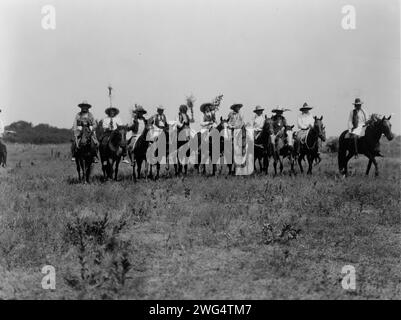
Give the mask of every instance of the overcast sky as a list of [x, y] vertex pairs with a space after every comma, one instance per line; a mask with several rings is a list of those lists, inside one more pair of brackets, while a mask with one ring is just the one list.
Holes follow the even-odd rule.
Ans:
[[[389, 115], [393, 112], [393, 132], [401, 134], [400, 100], [400, 9], [398, 0], [208, 0], [134, 0], [130, 1], [78, 0], [0, 0], [0, 108], [4, 110], [1, 115], [6, 123], [21, 120], [70, 128], [79, 102], [85, 99], [92, 103], [94, 116], [100, 120], [108, 104], [107, 87], [110, 82], [115, 89], [114, 104], [120, 108], [123, 120], [128, 123], [130, 109], [134, 103], [142, 104], [151, 115], [159, 104], [165, 105], [168, 119], [176, 117], [179, 106], [191, 92], [196, 98], [195, 119], [200, 120], [199, 105], [222, 93], [224, 97], [219, 115], [227, 116], [231, 103], [244, 103], [243, 114], [248, 121], [256, 104], [265, 107], [268, 115], [273, 107], [279, 105], [294, 110], [285, 114], [291, 123], [295, 123], [299, 107], [305, 102], [313, 106], [315, 115], [323, 115], [328, 135], [335, 136], [345, 129], [349, 112], [356, 97], [363, 99], [368, 111]], [[348, 4], [356, 8], [356, 30], [345, 30], [341, 27], [342, 7]], [[56, 30], [43, 30], [41, 8], [48, 3], [56, 8]]]

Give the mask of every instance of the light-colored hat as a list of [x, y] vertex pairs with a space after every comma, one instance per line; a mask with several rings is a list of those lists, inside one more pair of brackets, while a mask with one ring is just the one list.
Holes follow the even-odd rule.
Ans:
[[243, 107], [243, 104], [236, 103], [232, 105], [231, 105], [230, 109], [234, 110], [235, 108], [239, 108], [239, 109]]
[[310, 110], [313, 108], [311, 107], [305, 102], [301, 108], [299, 110], [301, 111], [306, 110]]
[[166, 109], [161, 105], [160, 104], [157, 108], [157, 110], [161, 110], [163, 111]]
[[258, 105], [259, 106], [256, 106], [254, 110], [252, 111], [256, 113], [258, 111], [264, 111], [264, 107], [263, 109], [262, 107]]
[[362, 102], [360, 98], [356, 98], [354, 103], [352, 104], [355, 105], [362, 105], [364, 103], [363, 100]]
[[114, 107], [109, 107], [105, 109], [105, 113], [108, 115], [109, 115], [111, 111], [115, 111], [115, 115], [118, 115], [120, 111], [119, 110], [118, 108]]
[[84, 107], [88, 108], [88, 109], [92, 107], [85, 99], [82, 103], [78, 104], [78, 107], [82, 108]]

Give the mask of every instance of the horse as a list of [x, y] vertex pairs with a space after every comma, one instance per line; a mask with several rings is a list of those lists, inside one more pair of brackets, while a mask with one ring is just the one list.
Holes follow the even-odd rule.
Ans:
[[119, 166], [124, 149], [127, 145], [126, 138], [127, 126], [118, 126], [117, 129], [107, 132], [102, 136], [99, 149], [100, 153], [100, 158], [102, 165], [103, 177], [106, 182], [109, 179], [113, 179], [113, 172], [114, 174], [114, 180], [117, 181]]
[[[133, 172], [133, 179], [135, 183], [140, 177], [142, 164], [145, 160], [145, 178], [147, 179], [148, 170], [147, 165], [148, 167], [147, 158], [147, 150], [151, 142], [147, 140], [147, 136], [149, 132], [153, 127], [152, 121], [146, 121], [145, 127], [143, 131], [136, 141], [132, 147], [131, 143], [133, 136], [128, 142], [128, 154], [132, 164]], [[135, 169], [137, 169], [137, 174], [135, 173]]]
[[[358, 138], [357, 145], [358, 149], [358, 153], [364, 154], [369, 160], [365, 174], [368, 175], [372, 164], [373, 163], [375, 167], [375, 176], [379, 175], [378, 165], [375, 157], [382, 156], [379, 151], [380, 143], [380, 139], [383, 134], [390, 142], [394, 137], [394, 136], [391, 130], [390, 115], [387, 119], [384, 115], [382, 118], [376, 114], [373, 114], [367, 122], [366, 125], [365, 135]], [[354, 142], [352, 139], [347, 137], [348, 129], [341, 134], [339, 138], [338, 161], [339, 172], [345, 176], [347, 175], [347, 168], [348, 162], [356, 153]]]
[[[97, 148], [91, 136], [93, 133], [89, 126], [89, 123], [83, 123], [82, 128], [81, 136], [75, 143], [74, 153], [79, 182], [89, 183], [90, 176], [93, 162], [94, 154], [96, 156]], [[82, 170], [82, 175], [80, 174]]]
[[[206, 132], [197, 132], [195, 138], [198, 142], [198, 162], [195, 167], [202, 175], [206, 174], [206, 166], [204, 156], [202, 153], [202, 142], [204, 139], [204, 137], [207, 137]], [[224, 136], [221, 136], [221, 134], [224, 130], [228, 130], [227, 125], [229, 120], [220, 117], [220, 122], [215, 128], [211, 128], [208, 133], [210, 133], [212, 129], [216, 129], [219, 134], [219, 145], [220, 149], [219, 156], [220, 157], [224, 155], [224, 146], [228, 132], [224, 132]], [[210, 136], [208, 136], [209, 144], [209, 159], [212, 159], [213, 155], [213, 138]], [[217, 164], [213, 162], [212, 167], [212, 175], [215, 176], [217, 169]], [[229, 174], [231, 174], [232, 168], [232, 164], [228, 164], [229, 170]], [[199, 170], [202, 166], [202, 171]]]
[[256, 171], [256, 161], [260, 162], [259, 163], [260, 172], [264, 171], [267, 175], [269, 164], [269, 158], [274, 156], [274, 144], [272, 136], [274, 132], [273, 129], [273, 124], [271, 119], [265, 116], [265, 120], [263, 125], [262, 130], [259, 135], [255, 140], [254, 147], [254, 166]]
[[1, 139], [0, 140], [0, 166], [5, 167], [6, 167], [7, 163], [7, 148], [5, 144], [3, 143]]
[[290, 165], [290, 175], [295, 173], [294, 165], [296, 156], [294, 145], [294, 130], [293, 132], [294, 125], [290, 126], [288, 125], [284, 127], [284, 133], [281, 139], [279, 139], [283, 141], [282, 145], [275, 146], [274, 153], [274, 166], [275, 174], [277, 174], [276, 166], [278, 161], [280, 164], [280, 174], [283, 170], [283, 162], [285, 158], [288, 158]]
[[314, 159], [318, 158], [319, 149], [319, 145], [318, 140], [320, 139], [324, 142], [326, 139], [325, 127], [322, 122], [323, 116], [319, 118], [314, 115], [314, 123], [313, 127], [309, 129], [305, 142], [300, 141], [296, 139], [295, 143], [300, 145], [299, 150], [301, 151], [297, 154], [299, 167], [302, 174], [304, 172], [303, 170], [302, 161], [306, 155], [308, 164], [308, 169], [307, 174], [312, 174], [312, 170]]

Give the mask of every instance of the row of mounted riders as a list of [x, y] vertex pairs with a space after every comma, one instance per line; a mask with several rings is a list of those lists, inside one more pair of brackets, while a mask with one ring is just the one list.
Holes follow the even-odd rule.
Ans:
[[[295, 173], [294, 165], [297, 160], [302, 174], [303, 172], [302, 161], [306, 159], [308, 163], [307, 174], [312, 174], [313, 163], [319, 158], [319, 139], [324, 142], [326, 138], [325, 127], [322, 121], [324, 117], [314, 117], [314, 124], [309, 130], [303, 142], [295, 139], [294, 126], [286, 126], [275, 134], [272, 119], [266, 117], [262, 130], [255, 136], [254, 145], [254, 162], [258, 161], [260, 170], [268, 174], [269, 158], [273, 159], [274, 174], [277, 174], [277, 163], [280, 168], [280, 174], [283, 170], [283, 163], [285, 158], [289, 159], [290, 167], [290, 173]], [[133, 129], [129, 126], [119, 126], [116, 130], [99, 133], [100, 138], [98, 147], [104, 180], [113, 179], [117, 180], [120, 159], [126, 155], [130, 158], [133, 169], [133, 180], [140, 179], [142, 163], [146, 163], [147, 151], [152, 142], [147, 140], [148, 132], [153, 129], [153, 124], [148, 122], [140, 136], [135, 138], [135, 144], [131, 144], [131, 139], [127, 141], [126, 136], [127, 132]], [[349, 136], [349, 130], [344, 131], [339, 137], [338, 164], [340, 173], [346, 175], [348, 161], [358, 153], [363, 154], [370, 160], [365, 174], [369, 174], [372, 163], [375, 167], [375, 174], [379, 175], [378, 166], [375, 157], [380, 156], [379, 142], [382, 135], [386, 136], [388, 140], [392, 140], [394, 136], [391, 129], [390, 117], [380, 117], [373, 115], [366, 125], [365, 135], [357, 139], [357, 150], [355, 147], [354, 138]], [[97, 148], [90, 136], [95, 133], [90, 130], [89, 126], [83, 126], [81, 137], [76, 143], [75, 156], [79, 180], [85, 182], [89, 182], [92, 164], [97, 153]], [[182, 173], [187, 174], [187, 165], [182, 165], [178, 162], [174, 166], [176, 175]], [[219, 132], [227, 128], [227, 120], [220, 118], [220, 122], [216, 128]], [[203, 164], [194, 166], [203, 173], [207, 172], [204, 164]], [[224, 153], [224, 138], [220, 139], [220, 152]], [[197, 136], [199, 149], [201, 145], [202, 134], [198, 131]], [[156, 163], [156, 173], [155, 178], [159, 178], [160, 163]], [[234, 173], [234, 165], [228, 164], [229, 174]], [[177, 141], [177, 149], [184, 145], [187, 141]], [[217, 165], [213, 164], [213, 176], [216, 172]], [[145, 169], [145, 177], [148, 177], [148, 169], [146, 164]], [[149, 175], [152, 176], [152, 167], [151, 165]], [[209, 136], [210, 150], [212, 141]], [[198, 152], [199, 160], [202, 152]]]

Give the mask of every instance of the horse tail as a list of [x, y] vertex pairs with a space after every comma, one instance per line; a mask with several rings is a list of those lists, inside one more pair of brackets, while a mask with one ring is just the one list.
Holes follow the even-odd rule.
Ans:
[[348, 131], [344, 131], [340, 136], [339, 138], [338, 145], [338, 166], [340, 173], [344, 170], [345, 166], [345, 162], [347, 150], [347, 147], [345, 141], [345, 135], [347, 132]]

